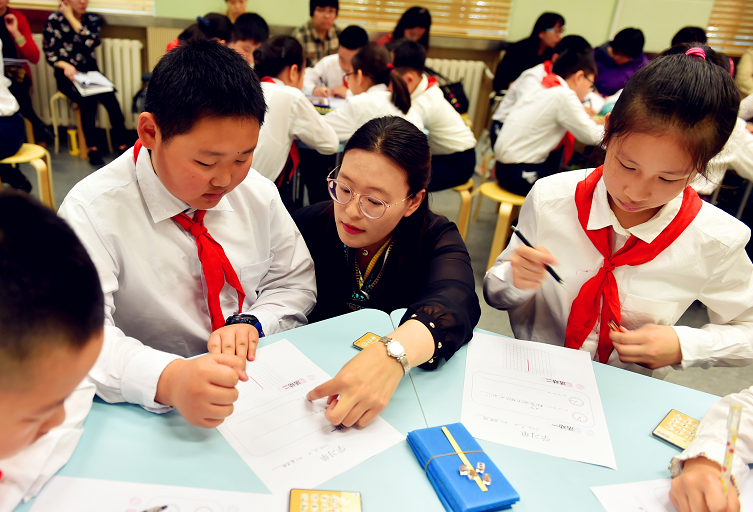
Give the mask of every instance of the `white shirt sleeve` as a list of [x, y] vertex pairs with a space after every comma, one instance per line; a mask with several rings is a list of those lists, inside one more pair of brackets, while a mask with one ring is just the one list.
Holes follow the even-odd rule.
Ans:
[[714, 366], [745, 366], [753, 363], [753, 266], [744, 249], [750, 237], [750, 230], [745, 230], [730, 247], [727, 253], [715, 267], [714, 273], [700, 292], [698, 299], [707, 306], [710, 323], [699, 329], [685, 326], [674, 326], [680, 342], [682, 354], [682, 368], [697, 366], [708, 368]]
[[420, 110], [415, 108], [410, 108], [405, 117], [409, 121], [413, 124], [420, 130], [424, 131], [425, 129], [422, 116]]
[[302, 90], [303, 94], [310, 97], [313, 93], [313, 89], [319, 85], [324, 72], [321, 60], [313, 67], [305, 68], [304, 83]]
[[113, 295], [119, 288], [118, 275], [120, 271], [118, 263], [99, 234], [97, 226], [101, 225], [97, 218], [90, 214], [81, 202], [69, 199], [62, 204], [58, 214], [72, 226], [96, 266], [103, 291], [105, 306], [105, 336], [102, 350], [89, 376], [97, 387], [97, 394], [104, 400], [112, 403], [125, 401], [138, 404], [151, 412], [164, 413], [173, 408], [154, 402], [158, 381], [165, 367], [179, 356], [150, 348], [134, 338], [128, 337], [116, 326], [113, 317], [115, 307]]
[[358, 96], [354, 96], [348, 98], [342, 106], [335, 110], [323, 116], [326, 123], [333, 128], [337, 135], [339, 141], [348, 141], [358, 128], [357, 110], [354, 106], [354, 102], [358, 101]]
[[[734, 168], [736, 172], [749, 181], [753, 181], [753, 135], [743, 126], [744, 132], [740, 130], [740, 135], [735, 140], [736, 146], [730, 163]], [[728, 143], [734, 143], [731, 139]]]
[[736, 487], [747, 479], [749, 471], [748, 464], [753, 463], [753, 387], [739, 393], [728, 395], [710, 407], [701, 422], [694, 439], [688, 447], [678, 456], [671, 460], [670, 468], [673, 477], [681, 475], [684, 461], [702, 456], [723, 465], [727, 438], [727, 419], [730, 405], [735, 404], [742, 407], [742, 414], [735, 454], [732, 467], [732, 480]]
[[243, 312], [253, 314], [261, 322], [265, 335], [273, 334], [307, 324], [306, 315], [312, 311], [316, 303], [316, 281], [313, 261], [303, 238], [281, 201], [273, 201], [270, 232], [273, 236], [270, 249], [274, 257], [271, 264], [259, 284], [257, 291], [257, 298], [249, 309]]
[[64, 405], [66, 417], [62, 424], [52, 429], [46, 434], [10, 458], [0, 460], [0, 469], [4, 473], [0, 483], [0, 512], [11, 512], [21, 501], [26, 502], [38, 494], [44, 484], [67, 463], [74, 451], [83, 433], [83, 423], [90, 410], [95, 392], [95, 386], [89, 379], [84, 379], [65, 401]]
[[299, 139], [311, 148], [317, 150], [320, 154], [328, 155], [336, 153], [339, 147], [339, 141], [338, 136], [334, 129], [324, 120], [325, 116], [319, 114], [308, 99], [301, 95], [297, 99], [291, 127], [291, 133], [292, 137]]
[[563, 126], [579, 141], [585, 144], [595, 146], [600, 144], [604, 136], [604, 126], [597, 125], [587, 114], [582, 104], [574, 93], [565, 95], [566, 101], [562, 102], [557, 114], [557, 120]]
[[746, 121], [750, 121], [753, 117], [753, 94], [752, 94], [742, 99], [738, 116]]

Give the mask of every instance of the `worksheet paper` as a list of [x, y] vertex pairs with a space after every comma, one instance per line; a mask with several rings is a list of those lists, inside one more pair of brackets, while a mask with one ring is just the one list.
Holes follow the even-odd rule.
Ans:
[[47, 483], [32, 506], [31, 512], [139, 512], [156, 507], [167, 506], [163, 512], [283, 512], [288, 510], [286, 495], [257, 494], [127, 482], [56, 476]]
[[616, 463], [590, 357], [587, 352], [545, 344], [475, 333], [468, 347], [461, 417], [462, 422], [474, 437], [493, 442], [569, 459], [617, 469]]
[[[671, 479], [660, 479], [649, 481], [594, 487], [590, 488], [607, 512], [678, 512], [668, 497], [671, 486]], [[741, 512], [753, 512], [753, 478], [749, 477], [745, 481], [740, 490]]]
[[307, 392], [330, 379], [329, 375], [314, 364], [286, 339], [256, 350], [256, 360], [248, 363], [246, 369], [250, 380], [238, 384], [239, 396], [232, 414], [217, 429], [272, 493], [286, 493], [292, 488], [313, 488], [365, 461], [402, 441], [406, 438], [379, 416], [364, 428], [346, 428], [333, 426], [325, 417], [326, 399], [310, 402], [305, 399]]

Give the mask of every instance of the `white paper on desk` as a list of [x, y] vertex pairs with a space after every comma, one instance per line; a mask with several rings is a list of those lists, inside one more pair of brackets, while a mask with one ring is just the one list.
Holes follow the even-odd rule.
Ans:
[[564, 458], [618, 469], [616, 463], [590, 357], [587, 352], [545, 344], [483, 334], [475, 333], [468, 347], [461, 417], [462, 422], [473, 436], [484, 440]]
[[310, 402], [305, 399], [307, 392], [331, 377], [313, 363], [286, 339], [256, 350], [256, 360], [247, 364], [248, 381], [237, 384], [240, 395], [235, 403], [234, 413], [217, 429], [272, 493], [286, 492], [292, 488], [313, 488], [359, 464], [402, 441], [406, 438], [379, 416], [365, 428], [336, 429], [325, 417], [326, 399]]
[[[594, 487], [590, 487], [591, 490], [607, 512], [677, 512], [669, 497], [671, 485], [671, 479], [659, 479], [649, 481]], [[740, 488], [741, 512], [753, 512], [753, 477], [748, 477]]]
[[167, 505], [165, 512], [251, 512], [259, 511], [282, 512], [288, 510], [286, 497], [282, 495], [258, 494], [127, 482], [56, 476], [47, 483], [31, 508], [31, 512], [138, 512], [152, 508]]

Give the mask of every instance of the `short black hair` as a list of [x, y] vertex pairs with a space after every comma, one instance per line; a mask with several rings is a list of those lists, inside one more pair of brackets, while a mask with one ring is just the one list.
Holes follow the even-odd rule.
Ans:
[[249, 40], [262, 43], [269, 38], [269, 30], [268, 25], [264, 19], [259, 15], [255, 13], [244, 13], [238, 17], [233, 25], [232, 42]]
[[569, 49], [579, 53], [587, 51], [593, 51], [588, 41], [583, 37], [576, 35], [569, 35], [562, 38], [558, 44], [553, 48], [553, 54], [562, 54], [564, 51]]
[[643, 33], [641, 30], [634, 28], [626, 28], [617, 33], [611, 42], [609, 43], [614, 53], [619, 53], [632, 59], [637, 57], [642, 53], [645, 42], [645, 38]]
[[598, 69], [592, 51], [588, 50], [579, 52], [571, 49], [567, 49], [559, 55], [557, 59], [552, 66], [552, 72], [558, 75], [564, 79], [566, 79], [580, 71], [587, 75], [592, 73], [595, 77], [598, 73]]
[[671, 46], [675, 46], [679, 44], [688, 43], [700, 43], [705, 44], [707, 41], [706, 31], [700, 27], [688, 26], [679, 30], [672, 39]]
[[350, 50], [356, 50], [361, 48], [368, 43], [368, 34], [362, 27], [355, 25], [350, 25], [343, 30], [338, 37], [340, 46]]
[[339, 4], [338, 0], [310, 0], [310, 16], [313, 16], [316, 7], [334, 7], [339, 12]]
[[187, 133], [203, 118], [212, 117], [255, 118], [262, 126], [266, 110], [266, 106], [258, 78], [246, 61], [235, 51], [213, 40], [185, 42], [163, 56], [153, 71], [145, 99], [144, 111], [154, 114], [163, 142], [175, 136]]
[[290, 36], [275, 36], [263, 43], [259, 48], [254, 51], [254, 70], [259, 77], [277, 77], [285, 68], [296, 64], [302, 73], [305, 69], [305, 59], [302, 46], [298, 40]]
[[197, 17], [197, 25], [199, 30], [204, 34], [207, 39], [214, 39], [214, 38], [228, 42], [231, 40], [233, 28], [232, 22], [224, 15], [216, 13], [210, 13], [202, 17]]
[[13, 191], [3, 191], [0, 195], [0, 362], [17, 367], [53, 344], [79, 350], [85, 347], [95, 334], [104, 328], [104, 305], [103, 294], [97, 271], [87, 252], [68, 224], [51, 210], [30, 196]]
[[531, 34], [528, 39], [538, 40], [540, 33], [557, 26], [558, 25], [565, 26], [565, 20], [563, 16], [557, 13], [550, 12], [546, 12], [541, 14], [535, 23]]
[[410, 70], [419, 73], [425, 72], [426, 51], [422, 45], [407, 38], [403, 38], [396, 42], [396, 44], [392, 47], [394, 68], [400, 73], [404, 73]]

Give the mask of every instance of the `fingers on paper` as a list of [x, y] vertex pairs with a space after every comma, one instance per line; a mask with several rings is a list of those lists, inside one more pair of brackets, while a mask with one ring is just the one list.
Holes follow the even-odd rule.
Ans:
[[[333, 379], [332, 379], [318, 386], [313, 389], [308, 393], [306, 398], [310, 401], [317, 400], [321, 398], [334, 396], [338, 395], [338, 386], [337, 382]], [[328, 404], [330, 403], [328, 400]]]

